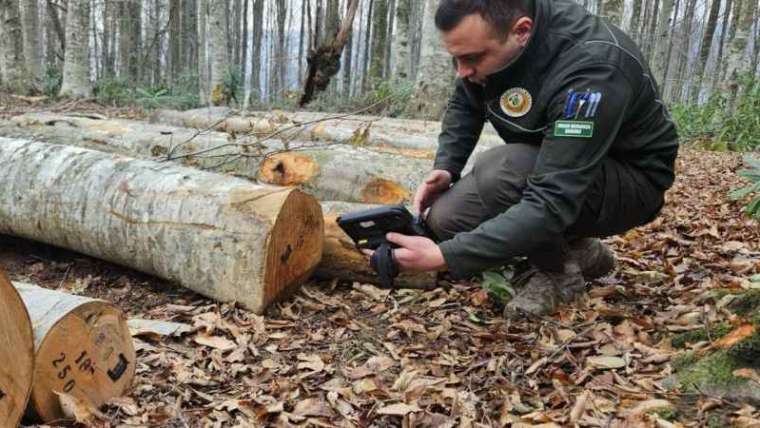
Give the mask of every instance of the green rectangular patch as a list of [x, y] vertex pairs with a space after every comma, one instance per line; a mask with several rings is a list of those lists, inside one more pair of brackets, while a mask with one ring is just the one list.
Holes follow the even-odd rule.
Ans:
[[554, 136], [559, 137], [566, 137], [589, 138], [593, 136], [594, 122], [579, 121], [559, 120], [555, 122], [554, 132]]

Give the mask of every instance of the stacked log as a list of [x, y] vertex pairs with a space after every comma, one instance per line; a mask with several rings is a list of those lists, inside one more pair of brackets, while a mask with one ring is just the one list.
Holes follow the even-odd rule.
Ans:
[[15, 117], [13, 121], [19, 128], [4, 128], [0, 131], [5, 135], [33, 136], [52, 143], [77, 146], [118, 154], [161, 160], [168, 157], [185, 165], [215, 170], [273, 185], [299, 186], [321, 200], [340, 200], [352, 202], [389, 204], [410, 202], [413, 192], [432, 166], [433, 151], [423, 152], [417, 150], [294, 141], [286, 142], [279, 139], [266, 140], [260, 144], [242, 145], [230, 143], [227, 135], [216, 132], [200, 133], [193, 130], [162, 125], [149, 125], [135, 121], [43, 113], [32, 113]]
[[94, 408], [98, 408], [113, 398], [121, 396], [129, 389], [134, 378], [136, 354], [124, 313], [112, 304], [102, 301], [53, 291], [23, 283], [14, 283], [28, 310], [34, 327], [34, 348], [35, 356], [34, 379], [29, 406], [29, 416], [46, 423], [62, 419], [66, 416], [61, 407], [59, 394], [68, 394]]
[[4, 273], [0, 271], [0, 420], [2, 427], [16, 427], [25, 412], [31, 391], [34, 367], [34, 344], [32, 326], [28, 313], [21, 298]]
[[321, 260], [324, 234], [322, 213], [318, 201], [298, 189], [254, 184], [248, 181], [169, 164], [136, 159], [73, 147], [0, 138], [0, 232], [67, 248], [176, 282], [185, 287], [222, 302], [238, 302], [254, 312], [262, 313], [267, 305], [307, 279]]

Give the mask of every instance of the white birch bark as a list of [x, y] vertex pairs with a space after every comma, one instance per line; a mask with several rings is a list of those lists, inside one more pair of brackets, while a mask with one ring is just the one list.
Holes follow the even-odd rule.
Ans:
[[421, 51], [414, 92], [405, 112], [413, 117], [438, 120], [442, 117], [450, 94], [453, 88], [454, 76], [454, 70], [451, 63], [450, 56], [443, 47], [439, 33], [434, 22], [435, 13], [440, 0], [425, 0], [424, 5]]
[[738, 14], [734, 35], [729, 44], [726, 59], [726, 67], [725, 76], [727, 80], [727, 89], [729, 93], [729, 103], [732, 107], [740, 84], [739, 79], [743, 74], [750, 72], [751, 58], [751, 52], [748, 52], [748, 48], [752, 35], [751, 31], [754, 17], [754, 13], [757, 7], [757, 0], [745, 0], [741, 2], [741, 9], [737, 10]]
[[10, 139], [0, 139], [0, 188], [4, 189], [0, 199], [0, 232], [67, 248], [164, 278], [209, 297], [226, 302], [238, 302], [254, 312], [262, 313], [268, 304], [307, 278], [321, 259], [324, 230], [321, 209], [313, 198], [295, 189], [257, 185], [247, 181], [168, 164], [122, 157], [85, 149]]
[[397, 0], [395, 26], [395, 30], [392, 35], [392, 75], [398, 81], [403, 82], [408, 81], [411, 77], [410, 53], [411, 51], [411, 34], [410, 30], [411, 0]]

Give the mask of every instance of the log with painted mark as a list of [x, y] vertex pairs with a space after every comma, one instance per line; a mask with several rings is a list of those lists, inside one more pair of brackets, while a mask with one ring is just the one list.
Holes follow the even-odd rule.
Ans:
[[0, 421], [2, 426], [16, 427], [25, 412], [31, 391], [33, 377], [34, 363], [34, 344], [32, 326], [29, 316], [23, 301], [4, 273], [0, 271]]
[[257, 313], [263, 312], [267, 305], [308, 279], [321, 258], [324, 232], [321, 208], [313, 197], [297, 189], [253, 184], [249, 181], [170, 164], [134, 159], [79, 148], [0, 138], [0, 232], [67, 248], [164, 278], [219, 301], [236, 302]]
[[34, 328], [34, 347], [35, 353], [34, 380], [29, 403], [29, 415], [45, 423], [65, 418], [60, 403], [59, 394], [68, 394], [97, 409], [113, 398], [123, 395], [131, 386], [135, 373], [135, 351], [124, 313], [117, 307], [107, 302], [49, 290], [30, 284], [15, 282], [15, 286], [28, 309]]

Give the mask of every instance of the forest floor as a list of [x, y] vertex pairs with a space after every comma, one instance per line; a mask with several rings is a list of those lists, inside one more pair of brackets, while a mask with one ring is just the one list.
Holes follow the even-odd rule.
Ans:
[[[760, 338], [760, 225], [742, 214], [740, 203], [728, 200], [727, 193], [741, 183], [735, 174], [741, 165], [740, 155], [682, 148], [678, 162], [678, 178], [660, 217], [649, 225], [606, 240], [619, 258], [614, 273], [589, 285], [589, 293], [574, 306], [565, 307], [553, 317], [507, 323], [500, 315], [500, 308], [476, 282], [446, 283], [434, 290], [384, 290], [358, 283], [313, 282], [260, 317], [229, 304], [219, 304], [156, 278], [73, 252], [0, 235], [0, 265], [13, 280], [32, 282], [48, 288], [110, 300], [132, 317], [187, 323], [191, 330], [178, 337], [136, 334], [137, 374], [130, 395], [111, 402], [90, 424], [103, 427], [310, 426], [422, 427], [535, 426], [760, 426], [760, 344], [746, 352], [755, 357], [731, 359], [721, 365], [716, 357], [736, 355], [736, 345]], [[0, 115], [21, 113], [26, 107], [4, 108]], [[113, 115], [140, 117], [140, 113], [126, 109]], [[697, 376], [718, 366], [725, 372], [705, 374], [707, 381]], [[59, 108], [79, 110], [88, 106], [61, 104]], [[747, 296], [758, 306], [746, 309]], [[72, 422], [54, 426], [79, 426]], [[700, 366], [703, 357], [709, 369]]]

